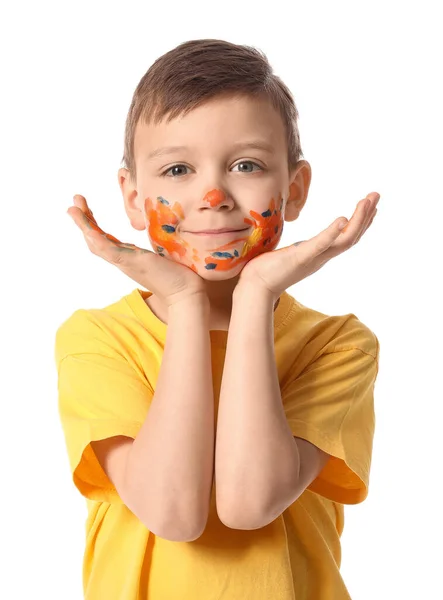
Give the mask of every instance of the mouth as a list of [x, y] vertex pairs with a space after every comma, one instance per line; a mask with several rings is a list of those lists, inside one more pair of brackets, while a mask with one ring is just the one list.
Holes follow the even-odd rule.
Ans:
[[246, 228], [239, 230], [211, 230], [195, 232], [186, 231], [185, 233], [196, 236], [205, 237], [214, 237], [231, 236], [231, 237], [235, 234], [239, 234], [248, 230], [250, 228]]

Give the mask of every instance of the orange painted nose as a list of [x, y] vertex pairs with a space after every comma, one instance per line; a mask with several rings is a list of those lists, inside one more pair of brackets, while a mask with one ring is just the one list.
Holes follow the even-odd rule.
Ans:
[[215, 189], [210, 191], [204, 196], [203, 200], [204, 202], [208, 202], [211, 207], [215, 207], [219, 205], [221, 203], [225, 201], [225, 193], [220, 190]]

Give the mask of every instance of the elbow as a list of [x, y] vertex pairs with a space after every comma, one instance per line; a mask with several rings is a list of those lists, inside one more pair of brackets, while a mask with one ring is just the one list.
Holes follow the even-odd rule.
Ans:
[[242, 530], [253, 530], [260, 529], [264, 527], [270, 523], [274, 519], [266, 519], [261, 516], [257, 518], [253, 518], [249, 515], [244, 515], [240, 517], [239, 516], [235, 517], [222, 515], [223, 516], [219, 516], [220, 521], [227, 527], [231, 529]]
[[231, 529], [242, 530], [253, 530], [262, 528], [269, 524], [273, 519], [266, 516], [262, 510], [249, 510], [247, 509], [227, 510], [217, 504], [217, 513], [220, 520], [225, 526]]
[[123, 501], [128, 508], [150, 532], [163, 539], [176, 542], [189, 542], [194, 541], [202, 535], [206, 527], [209, 513], [209, 507], [198, 511], [194, 510], [186, 510], [182, 507], [178, 508], [177, 506], [172, 507], [163, 502], [160, 509], [157, 502], [155, 506], [150, 506], [147, 502], [140, 499], [140, 494], [133, 493], [130, 496], [126, 495]]
[[161, 497], [158, 493], [154, 495], [156, 503], [148, 502], [153, 499], [152, 494], [147, 501], [143, 494], [133, 492], [126, 495], [125, 504], [150, 532], [163, 539], [176, 542], [191, 542], [199, 538], [205, 530], [209, 514], [209, 500], [206, 504], [199, 501], [198, 505], [194, 502], [192, 507], [179, 505], [169, 498]]
[[230, 529], [245, 530], [253, 530], [260, 529], [268, 525], [282, 514], [281, 503], [277, 506], [271, 498], [262, 499], [258, 500], [259, 495], [255, 494], [253, 501], [249, 501], [245, 498], [236, 498], [223, 493], [221, 490], [217, 489], [216, 498], [216, 507], [218, 517], [223, 524]]
[[166, 526], [160, 527], [149, 528], [151, 532], [165, 540], [175, 542], [191, 542], [196, 540], [201, 537], [206, 527], [184, 527], [180, 524], [169, 522]]
[[179, 518], [170, 514], [158, 520], [145, 518], [142, 521], [150, 532], [159, 537], [166, 540], [176, 542], [191, 542], [196, 540], [201, 537], [206, 527], [208, 515], [204, 518], [200, 515], [199, 519], [191, 518]]
[[152, 526], [147, 527], [151, 533], [165, 540], [173, 542], [190, 542], [194, 541], [200, 537], [203, 531], [196, 531], [190, 532], [184, 531], [180, 528], [176, 527], [172, 528], [170, 523], [167, 528], [164, 528]]

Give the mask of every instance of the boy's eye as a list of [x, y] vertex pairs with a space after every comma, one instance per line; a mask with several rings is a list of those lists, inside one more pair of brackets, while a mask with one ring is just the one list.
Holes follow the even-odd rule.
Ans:
[[[164, 172], [163, 173], [164, 176], [170, 176], [175, 177], [176, 175], [180, 176], [184, 173], [180, 173], [180, 169], [182, 168], [186, 169], [189, 168], [185, 165], [181, 164], [176, 164]], [[170, 175], [167, 174], [170, 172], [174, 172]]]
[[[180, 169], [186, 169], [190, 168], [183, 164], [176, 164], [169, 168], [169, 169], [162, 173], [162, 175], [170, 177], [176, 177], [188, 174], [185, 172], [181, 172]], [[249, 166], [256, 166], [259, 170], [263, 170], [261, 166], [256, 163], [252, 161], [243, 161], [239, 163], [232, 168], [238, 167], [236, 166], [241, 167], [239, 172], [243, 172], [248, 173], [253, 172], [253, 169], [249, 169]]]
[[249, 166], [249, 165], [258, 167], [259, 170], [262, 170], [262, 167], [256, 163], [255, 163], [251, 161], [243, 161], [239, 163], [233, 167], [238, 167], [236, 166], [242, 167], [240, 170], [240, 172], [245, 172], [249, 173], [254, 171], [250, 170], [243, 168], [244, 166]]

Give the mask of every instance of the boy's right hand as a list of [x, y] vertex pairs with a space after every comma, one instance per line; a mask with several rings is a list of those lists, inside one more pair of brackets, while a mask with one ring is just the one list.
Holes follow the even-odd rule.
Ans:
[[113, 236], [104, 232], [98, 225], [83, 195], [74, 195], [74, 205], [66, 211], [82, 231], [91, 252], [116, 266], [133, 280], [155, 294], [169, 306], [189, 297], [196, 295], [207, 298], [204, 280], [196, 272], [184, 265], [160, 256], [153, 252], [129, 243], [123, 243]]

